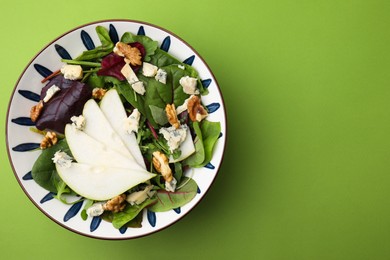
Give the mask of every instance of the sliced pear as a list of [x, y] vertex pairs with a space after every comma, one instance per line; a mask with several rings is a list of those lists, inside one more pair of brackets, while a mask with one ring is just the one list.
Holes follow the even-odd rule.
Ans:
[[124, 121], [127, 117], [125, 109], [118, 93], [116, 89], [111, 89], [106, 93], [100, 103], [100, 107], [103, 113], [113, 128], [118, 134], [125, 145], [139, 165], [146, 169], [144, 160], [142, 155], [134, 133], [127, 133], [123, 125]]
[[83, 115], [86, 122], [85, 127], [83, 131], [90, 136], [114, 150], [126, 156], [133, 157], [119, 136], [113, 128], [95, 100], [91, 99], [84, 104]]
[[171, 155], [168, 162], [172, 163], [181, 161], [185, 159], [191, 155], [195, 152], [195, 147], [194, 143], [192, 139], [191, 133], [189, 128], [187, 128], [187, 132], [185, 140], [180, 144], [179, 149], [181, 150], [181, 154], [178, 158], [174, 159]]
[[84, 163], [93, 165], [111, 167], [117, 167], [137, 169], [142, 169], [135, 161], [132, 157], [125, 156], [123, 154], [111, 149], [104, 144], [98, 141], [87, 134], [83, 131], [79, 130], [72, 124], [68, 124], [65, 128], [65, 134], [67, 141], [69, 147], [75, 160], [80, 163]]
[[101, 201], [110, 199], [125, 192], [135, 186], [146, 181], [155, 176], [155, 174], [152, 174], [144, 170], [134, 170], [123, 168], [113, 167], [97, 166], [80, 163], [72, 163], [70, 167], [62, 167], [56, 164], [56, 168], [58, 173], [64, 182], [74, 191], [80, 195], [88, 199]]

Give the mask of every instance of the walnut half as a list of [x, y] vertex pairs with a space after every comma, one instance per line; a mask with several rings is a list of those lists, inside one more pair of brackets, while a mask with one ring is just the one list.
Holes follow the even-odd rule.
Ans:
[[36, 122], [39, 117], [41, 112], [43, 108], [43, 102], [44, 101], [40, 100], [37, 105], [33, 106], [30, 111], [30, 117], [33, 122]]
[[126, 206], [126, 199], [127, 195], [125, 194], [121, 194], [109, 200], [103, 205], [103, 209], [109, 211], [111, 211], [115, 213], [118, 212], [123, 211]]
[[193, 122], [196, 121], [200, 122], [201, 121], [206, 117], [208, 116], [208, 112], [207, 111], [201, 104], [200, 99], [198, 96], [194, 95], [189, 99], [187, 108], [189, 115], [190, 118]]
[[131, 45], [121, 42], [117, 42], [114, 49], [114, 53], [118, 54], [117, 55], [125, 57], [125, 62], [128, 63], [129, 63], [134, 66], [141, 65], [142, 65], [142, 56], [140, 51], [138, 48], [130, 46]]
[[41, 149], [45, 149], [52, 146], [57, 143], [58, 139], [56, 133], [54, 132], [49, 132], [51, 131], [47, 132], [45, 136], [42, 141], [41, 140], [40, 147]]
[[154, 153], [153, 151], [153, 164], [155, 168], [163, 177], [165, 181], [170, 182], [171, 182], [173, 178], [172, 171], [170, 168], [168, 159], [166, 155], [159, 151], [155, 151]]
[[180, 127], [180, 123], [177, 117], [176, 109], [174, 104], [167, 104], [165, 110], [168, 120], [169, 123], [177, 129]]

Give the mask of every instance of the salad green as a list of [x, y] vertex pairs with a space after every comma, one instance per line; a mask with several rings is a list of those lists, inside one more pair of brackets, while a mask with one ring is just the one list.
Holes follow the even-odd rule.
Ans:
[[[61, 60], [66, 64], [81, 66], [83, 75], [76, 81], [91, 90], [83, 92], [82, 98], [72, 95], [72, 88], [63, 88], [62, 84], [69, 85], [70, 79], [65, 79], [63, 73], [50, 78], [48, 84], [42, 89], [41, 98], [45, 96], [49, 88], [56, 83], [66, 97], [80, 106], [79, 100], [83, 100], [82, 105], [89, 104], [91, 99], [99, 105], [107, 91], [115, 90], [119, 94], [121, 105], [128, 115], [127, 121], [136, 126], [136, 130], [127, 134], [133, 135], [137, 146], [144, 160], [144, 165], [134, 164], [134, 169], [139, 172], [146, 171], [151, 174], [148, 180], [131, 187], [119, 194], [123, 199], [118, 201], [117, 197], [107, 200], [98, 200], [83, 195], [80, 199], [85, 201], [81, 216], [85, 221], [88, 217], [97, 216], [111, 222], [115, 228], [128, 227], [140, 227], [142, 222], [142, 213], [144, 208], [157, 213], [182, 207], [191, 201], [196, 195], [198, 187], [194, 179], [188, 176], [187, 172], [191, 173], [191, 168], [202, 167], [211, 161], [214, 148], [221, 131], [220, 123], [208, 121], [207, 117], [192, 121], [189, 116], [190, 110], [184, 109], [173, 118], [167, 110], [168, 104], [174, 108], [186, 106], [194, 98], [200, 99], [209, 92], [203, 85], [196, 70], [191, 66], [180, 61], [158, 47], [158, 42], [144, 35], [137, 35], [127, 32], [122, 35], [120, 42], [128, 45], [132, 51], [141, 57], [143, 65], [130, 65], [136, 79], [124, 74], [122, 69], [130, 64], [126, 61], [127, 55], [116, 50], [117, 42], [113, 42], [107, 29], [98, 25], [95, 30], [102, 44], [94, 49], [85, 51], [73, 60]], [[104, 173], [117, 169], [112, 165], [100, 165], [98, 161], [94, 162], [94, 167], [74, 158], [72, 152], [77, 156], [80, 151], [74, 148], [75, 141], [68, 139], [83, 130], [83, 124], [88, 124], [88, 119], [82, 123], [80, 109], [76, 115], [72, 106], [63, 106], [60, 115], [49, 107], [58, 94], [54, 94], [53, 99], [43, 104], [44, 112], [50, 115], [50, 125], [57, 125], [59, 121], [67, 123], [60, 130], [47, 127], [38, 131], [44, 133], [51, 131], [57, 132], [59, 141], [43, 151], [33, 165], [32, 176], [36, 183], [47, 190], [56, 194], [56, 198], [65, 203], [69, 203], [67, 195], [81, 195], [73, 190], [72, 181], [66, 182], [59, 176], [62, 174], [69, 173], [76, 169], [89, 169], [96, 172], [96, 166], [107, 167], [101, 170]], [[179, 81], [186, 76], [196, 79], [196, 93], [188, 93]], [[145, 63], [150, 63], [164, 73], [162, 81], [158, 75], [151, 77], [142, 72]], [[94, 131], [99, 132], [106, 130], [92, 128], [89, 124], [88, 131], [80, 136], [94, 136]], [[137, 93], [134, 83], [141, 83], [145, 90], [144, 94]], [[108, 146], [113, 156], [121, 152], [114, 147]], [[91, 174], [91, 186], [96, 176], [111, 176], [100, 174]], [[71, 162], [64, 162], [63, 154], [73, 158]], [[140, 116], [135, 122], [133, 113], [138, 111]], [[179, 121], [179, 127], [174, 127], [172, 120]], [[171, 149], [174, 141], [179, 148]], [[94, 95], [96, 89], [103, 97]], [[179, 133], [189, 134], [178, 137]], [[94, 161], [93, 156], [87, 159]], [[99, 123], [100, 128], [105, 124]], [[206, 107], [201, 108], [207, 111]], [[111, 204], [115, 204], [112, 209]]]

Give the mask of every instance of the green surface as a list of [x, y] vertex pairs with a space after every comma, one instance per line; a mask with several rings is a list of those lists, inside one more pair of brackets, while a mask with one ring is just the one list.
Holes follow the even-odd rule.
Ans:
[[191, 214], [164, 231], [140, 239], [124, 241], [105, 241], [87, 238], [73, 233], [52, 222], [31, 203], [18, 185], [8, 162], [4, 138], [0, 139], [1, 155], [0, 194], [1, 198], [0, 237], [0, 259], [145, 259], [390, 259], [390, 243], [390, 159], [390, 51], [390, 2], [385, 0], [305, 1], [270, 0], [242, 1], [73, 1], [25, 1], [15, 0], [1, 6], [0, 26], [2, 34], [0, 76], [1, 126], [0, 135], [4, 136], [7, 104], [15, 83], [26, 64], [45, 45], [56, 37], [76, 26], [101, 19], [122, 18], [141, 20], [162, 26], [176, 33], [199, 51], [214, 72], [223, 93], [228, 113], [228, 143], [225, 159], [213, 188]]

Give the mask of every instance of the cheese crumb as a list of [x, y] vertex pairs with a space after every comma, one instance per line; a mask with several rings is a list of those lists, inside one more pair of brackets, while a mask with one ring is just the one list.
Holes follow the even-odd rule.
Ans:
[[177, 130], [174, 126], [168, 127], [162, 127], [158, 133], [162, 134], [167, 141], [169, 147], [171, 152], [172, 152], [178, 148], [179, 148], [180, 144], [186, 139], [187, 129], [187, 125], [180, 125], [180, 126]]
[[135, 92], [141, 95], [144, 95], [145, 91], [145, 89], [142, 81], [139, 81], [139, 80], [135, 73], [129, 64], [125, 64], [123, 68], [121, 70], [122, 75], [124, 75], [124, 76]]
[[54, 163], [59, 165], [61, 167], [69, 168], [71, 166], [72, 160], [73, 158], [71, 157], [66, 153], [60, 150], [55, 153], [53, 158], [52, 159]]
[[71, 119], [73, 126], [74, 124], [77, 130], [81, 130], [81, 131], [85, 129], [86, 121], [84, 116], [82, 115], [78, 116], [72, 116]]
[[77, 80], [82, 79], [83, 75], [83, 71], [81, 66], [80, 65], [76, 65], [64, 64], [61, 69], [61, 73], [63, 74], [65, 79], [73, 80]]
[[165, 190], [170, 192], [174, 192], [176, 189], [177, 181], [174, 177], [171, 182], [167, 182], [166, 180], [165, 185]]
[[142, 74], [146, 77], [153, 77], [157, 74], [158, 68], [158, 67], [150, 63], [144, 62], [143, 61]]
[[182, 77], [179, 81], [180, 84], [183, 88], [184, 93], [191, 95], [195, 94], [199, 94], [199, 90], [197, 89], [196, 88], [197, 83], [197, 79], [192, 77], [186, 76], [184, 77]]
[[46, 94], [43, 100], [45, 103], [49, 101], [55, 94], [61, 90], [58, 86], [54, 85], [52, 85], [46, 92]]
[[104, 206], [103, 208], [104, 203], [98, 202], [91, 205], [86, 211], [87, 215], [91, 217], [99, 216], [103, 214], [104, 210]]
[[158, 69], [157, 73], [155, 77], [156, 80], [164, 84], [166, 84], [167, 74], [167, 72], [161, 69]]
[[138, 109], [134, 109], [130, 115], [129, 117], [124, 119], [124, 128], [127, 133], [130, 134], [133, 132], [138, 132], [140, 116], [140, 111], [139, 113]]

